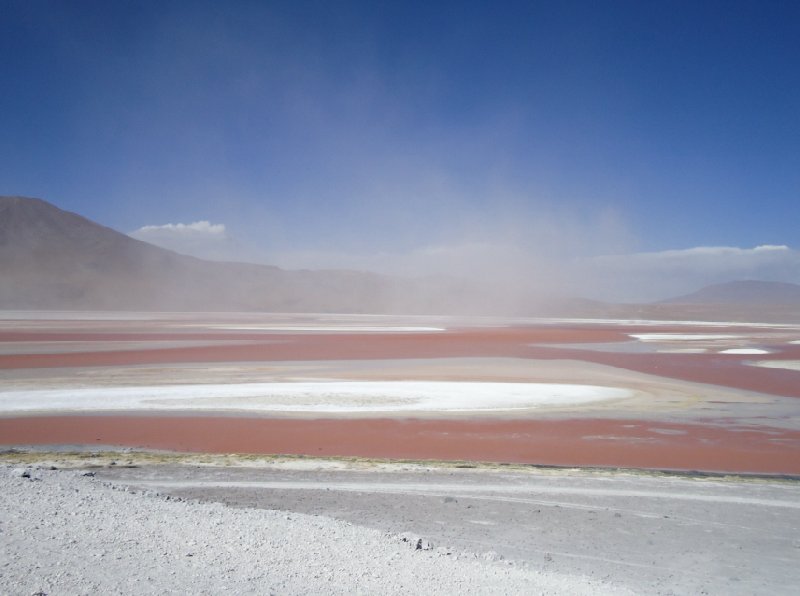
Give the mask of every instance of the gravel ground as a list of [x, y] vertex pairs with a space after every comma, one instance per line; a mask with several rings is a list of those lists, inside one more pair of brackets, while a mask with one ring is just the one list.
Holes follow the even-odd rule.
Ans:
[[251, 466], [227, 457], [201, 465], [148, 464], [133, 457], [133, 466], [102, 457], [92, 458], [98, 478], [140, 490], [154, 490], [174, 497], [224, 503], [230, 507], [255, 508], [323, 516], [372, 528], [390, 536], [411, 532], [434, 544], [483, 555], [494, 552], [520, 565], [559, 575], [595, 577], [629, 589], [638, 594], [748, 596], [755, 594], [796, 595], [800, 577], [800, 483], [794, 480], [773, 478], [716, 477], [584, 469], [545, 469], [499, 466], [460, 467], [420, 463], [336, 461], [312, 458], [251, 462]]
[[0, 493], [0, 593], [13, 595], [56, 594], [375, 594], [425, 593], [430, 594], [620, 594], [629, 592], [617, 586], [575, 575], [543, 572], [529, 566], [512, 564], [488, 553], [481, 556], [440, 547], [430, 550], [416, 549], [417, 537], [404, 541], [398, 536], [321, 516], [267, 510], [230, 508], [217, 503], [204, 503], [123, 487], [82, 472], [26, 468], [2, 467], [0, 473], [3, 489]]

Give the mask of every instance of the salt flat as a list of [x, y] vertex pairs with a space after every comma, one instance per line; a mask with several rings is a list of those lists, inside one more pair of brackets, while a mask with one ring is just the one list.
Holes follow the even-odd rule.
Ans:
[[765, 368], [791, 370], [800, 371], [800, 360], [772, 360], [768, 361], [760, 361], [749, 363], [754, 366]]
[[173, 410], [194, 411], [238, 411], [254, 413], [287, 412], [332, 413], [497, 412], [533, 409], [545, 406], [571, 406], [600, 401], [630, 397], [633, 392], [620, 388], [570, 384], [419, 381], [351, 381], [305, 382], [286, 383], [193, 384], [189, 385], [52, 389], [17, 391], [0, 391], [0, 412], [7, 413]]

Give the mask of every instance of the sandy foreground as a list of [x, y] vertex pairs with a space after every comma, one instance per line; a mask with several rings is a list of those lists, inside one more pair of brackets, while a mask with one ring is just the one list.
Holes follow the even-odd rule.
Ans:
[[415, 535], [402, 537], [323, 516], [263, 509], [235, 508], [160, 495], [151, 490], [142, 492], [78, 472], [4, 467], [0, 471], [3, 490], [0, 494], [0, 591], [5, 594], [355, 594], [461, 593], [480, 594], [623, 594], [631, 592], [606, 582], [570, 574], [549, 572], [502, 561], [497, 553], [471, 554], [444, 547], [435, 549]]
[[0, 592], [7, 594], [369, 594], [755, 594], [795, 594], [800, 577], [800, 486], [793, 481], [568, 470], [344, 460], [186, 456], [126, 453], [39, 453], [6, 454], [0, 476], [4, 489], [0, 494]]

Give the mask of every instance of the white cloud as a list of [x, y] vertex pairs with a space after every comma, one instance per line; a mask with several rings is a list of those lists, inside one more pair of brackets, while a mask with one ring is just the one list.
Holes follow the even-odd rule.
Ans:
[[788, 246], [784, 245], [761, 245], [754, 248], [753, 251], [757, 252], [778, 251], [785, 251], [790, 250]]
[[[624, 258], [634, 258], [646, 260], [653, 259], [658, 259], [662, 261], [671, 260], [706, 258], [716, 258], [720, 257], [734, 259], [747, 258], [754, 255], [773, 255], [790, 251], [789, 247], [784, 245], [761, 245], [753, 248], [745, 248], [718, 246], [702, 246], [685, 249], [670, 250], [646, 253], [637, 253], [630, 255], [625, 255]], [[614, 255], [605, 257], [598, 257], [598, 259], [615, 259]]]
[[650, 269], [667, 270], [679, 270], [686, 269], [694, 271], [709, 269], [715, 271], [740, 271], [750, 269], [759, 270], [771, 264], [793, 262], [798, 258], [798, 253], [783, 245], [763, 245], [752, 248], [746, 248], [715, 246], [702, 246], [684, 249], [622, 255], [600, 256], [590, 260], [609, 269], [628, 270]]
[[150, 225], [144, 226], [129, 234], [134, 237], [140, 237], [140, 236], [161, 238], [162, 237], [203, 237], [224, 238], [226, 234], [226, 229], [224, 224], [213, 224], [204, 220], [186, 224], [180, 223], [174, 224], [170, 223], [162, 225]]
[[213, 224], [208, 221], [198, 221], [191, 223], [171, 223], [160, 225], [146, 225], [128, 234], [133, 238], [181, 253], [207, 259], [222, 260], [232, 259], [234, 253], [224, 224]]

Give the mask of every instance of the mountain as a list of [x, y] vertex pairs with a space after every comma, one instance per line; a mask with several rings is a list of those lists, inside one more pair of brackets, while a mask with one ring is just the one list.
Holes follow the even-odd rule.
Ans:
[[709, 304], [755, 306], [800, 306], [800, 285], [791, 283], [746, 280], [723, 283], [707, 286], [693, 293], [661, 301], [662, 304]]
[[244, 310], [297, 312], [330, 311], [343, 312], [379, 312], [387, 309], [391, 299], [392, 284], [390, 279], [375, 274], [345, 271], [286, 271], [267, 265], [211, 262], [183, 255], [142, 242], [39, 199], [19, 197], [0, 197], [0, 308], [39, 309], [186, 310]]
[[208, 261], [184, 255], [137, 240], [39, 199], [20, 197], [0, 197], [0, 309], [215, 311], [307, 312], [427, 314], [541, 314], [546, 307], [539, 301], [495, 285], [442, 276], [419, 278], [399, 278], [364, 272], [339, 270], [289, 271], [272, 266], [242, 263]]

